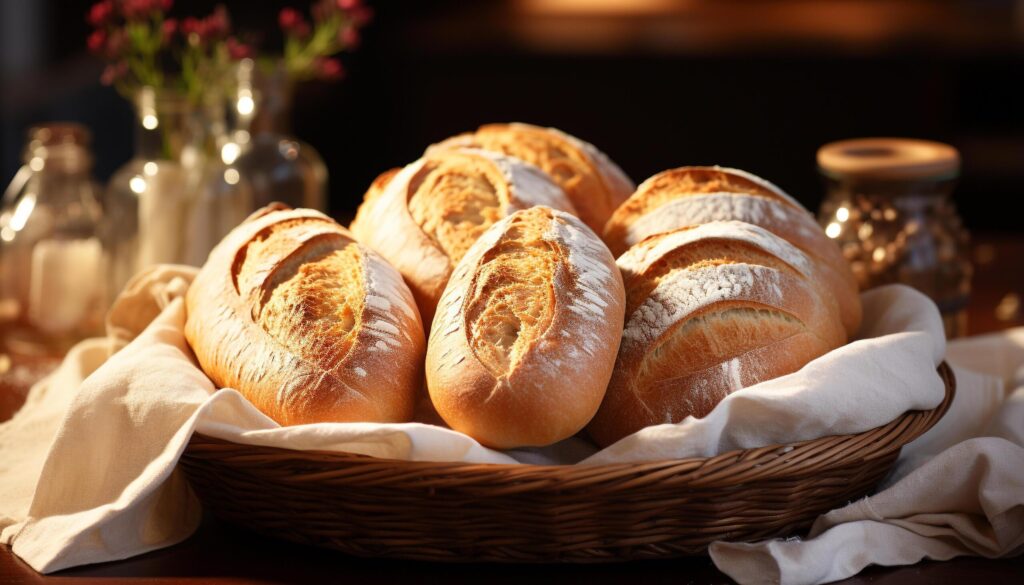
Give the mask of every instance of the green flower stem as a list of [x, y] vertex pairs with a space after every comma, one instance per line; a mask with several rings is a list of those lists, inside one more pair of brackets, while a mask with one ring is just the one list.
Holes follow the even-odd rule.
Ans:
[[317, 24], [309, 40], [304, 43], [300, 40], [292, 36], [286, 37], [284, 52], [284, 59], [286, 70], [290, 76], [299, 81], [315, 77], [314, 65], [317, 58], [331, 55], [340, 51], [345, 48], [338, 40], [339, 33], [347, 23], [347, 19], [339, 14], [334, 14], [327, 19]]

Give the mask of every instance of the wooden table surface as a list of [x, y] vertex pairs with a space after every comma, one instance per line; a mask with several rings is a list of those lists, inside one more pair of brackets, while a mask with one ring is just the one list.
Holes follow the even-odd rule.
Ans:
[[[198, 532], [181, 544], [126, 560], [71, 569], [47, 576], [38, 575], [7, 549], [0, 546], [0, 585], [11, 583], [65, 584], [128, 583], [164, 584], [207, 583], [222, 585], [309, 582], [388, 583], [414, 580], [425, 583], [519, 583], [525, 580], [540, 582], [645, 583], [732, 583], [706, 557], [593, 566], [437, 564], [353, 558], [331, 551], [305, 547], [257, 535], [207, 516]], [[974, 238], [975, 275], [969, 314], [970, 334], [986, 333], [1024, 324], [1024, 235], [1013, 234], [1001, 235], [990, 234]], [[905, 567], [870, 567], [844, 584], [868, 584], [980, 583], [992, 585], [1024, 583], [1024, 555], [1013, 559], [994, 560], [966, 557], [944, 562], [928, 561]], [[43, 360], [27, 364], [0, 354], [0, 421], [8, 419], [22, 403], [30, 381], [56, 362]]]
[[[676, 584], [724, 584], [733, 582], [717, 570], [708, 557], [598, 565], [507, 565], [447, 564], [354, 558], [333, 551], [306, 547], [257, 535], [208, 518], [197, 533], [181, 544], [127, 560], [71, 569], [47, 576], [39, 575], [8, 551], [0, 547], [0, 584], [27, 583], [44, 585], [129, 584], [163, 585], [193, 583], [216, 585], [303, 583], [387, 584], [409, 582], [448, 585], [461, 584], [583, 583]], [[1024, 584], [1024, 557], [1004, 560], [988, 560], [971, 557], [963, 557], [945, 562], [924, 562], [913, 566], [889, 568], [871, 567], [855, 577], [841, 582], [848, 585], [902, 585], [976, 583], [984, 585]]]

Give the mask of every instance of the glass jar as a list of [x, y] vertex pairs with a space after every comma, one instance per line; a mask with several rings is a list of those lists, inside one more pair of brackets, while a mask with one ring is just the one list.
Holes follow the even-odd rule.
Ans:
[[82, 125], [55, 122], [30, 129], [24, 156], [24, 163], [5, 193], [0, 208], [0, 333], [5, 351], [25, 355], [61, 355], [80, 339], [100, 334], [110, 297], [106, 279], [107, 255], [102, 237], [103, 214], [98, 189], [91, 176], [93, 159], [89, 150], [90, 135]]
[[966, 334], [966, 309], [970, 292], [972, 268], [969, 258], [969, 236], [958, 215], [951, 196], [959, 172], [960, 160], [958, 152], [949, 145], [922, 140], [883, 138], [869, 138], [841, 141], [825, 145], [818, 151], [818, 165], [826, 183], [827, 197], [820, 210], [819, 218], [828, 236], [836, 240], [848, 260], [862, 290], [887, 283], [903, 283], [920, 290], [935, 301], [944, 319], [947, 337], [957, 337]]
[[279, 66], [268, 69], [258, 68], [252, 59], [243, 59], [237, 64], [235, 97], [228, 104], [230, 131], [229, 138], [221, 147], [222, 160], [227, 164], [233, 164], [252, 188], [254, 209], [276, 201], [295, 207], [302, 207], [326, 211], [327, 175], [326, 167], [319, 153], [311, 146], [290, 135], [290, 119], [294, 86], [283, 67]]
[[144, 87], [136, 94], [135, 157], [113, 174], [107, 188], [105, 202], [109, 210], [111, 237], [116, 243], [113, 261], [118, 289], [139, 270], [158, 263], [175, 263], [201, 266], [215, 244], [247, 216], [251, 207], [251, 192], [237, 169], [221, 161], [217, 146], [226, 128], [223, 99], [212, 94], [201, 104], [193, 104], [183, 94]]

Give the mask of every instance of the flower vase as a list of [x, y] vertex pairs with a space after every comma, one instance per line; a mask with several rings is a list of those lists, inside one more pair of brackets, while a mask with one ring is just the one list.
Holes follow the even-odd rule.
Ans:
[[289, 129], [294, 86], [283, 67], [279, 65], [263, 70], [250, 59], [243, 59], [236, 65], [237, 80], [234, 99], [229, 101], [228, 109], [231, 126], [230, 140], [222, 146], [222, 161], [237, 168], [252, 191], [252, 206], [257, 208], [275, 201], [292, 206], [326, 211], [327, 171], [321, 156], [314, 148], [291, 135]]
[[174, 263], [200, 266], [216, 243], [229, 231], [246, 217], [252, 206], [252, 193], [238, 170], [222, 161], [217, 146], [225, 128], [223, 100], [220, 96], [210, 96], [198, 104], [175, 92], [158, 91], [144, 86], [135, 96], [136, 150], [133, 158], [115, 173], [108, 184], [105, 203], [108, 210], [109, 236], [113, 243], [114, 279], [118, 290], [135, 272], [158, 263]]

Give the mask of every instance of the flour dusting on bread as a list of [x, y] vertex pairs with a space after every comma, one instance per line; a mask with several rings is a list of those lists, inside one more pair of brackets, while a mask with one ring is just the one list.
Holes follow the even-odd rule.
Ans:
[[479, 238], [454, 271], [441, 298], [428, 342], [427, 371], [428, 388], [439, 413], [451, 426], [493, 446], [509, 447], [548, 444], [577, 432], [590, 419], [602, 399], [622, 332], [624, 294], [620, 274], [607, 248], [580, 219], [559, 210], [539, 206], [517, 212], [495, 224]]

